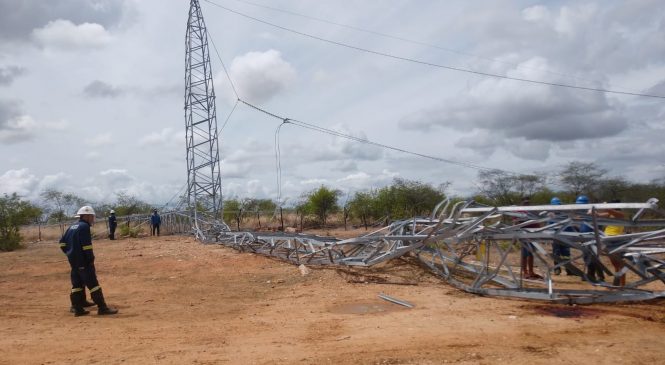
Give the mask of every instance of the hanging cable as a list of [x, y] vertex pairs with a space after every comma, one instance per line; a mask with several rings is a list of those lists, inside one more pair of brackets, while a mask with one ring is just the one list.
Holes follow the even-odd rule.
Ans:
[[231, 78], [227, 68], [220, 55], [214, 42], [211, 37], [209, 37], [211, 44], [212, 44], [216, 54], [222, 65], [224, 71], [235, 95], [237, 99], [240, 99], [239, 95]]
[[299, 121], [294, 119], [281, 117], [243, 100], [239, 100], [244, 104], [271, 117], [284, 121], [280, 126], [286, 123], [308, 129], [358, 142], [375, 146], [403, 153], [447, 163], [466, 167], [478, 170], [489, 171], [496, 170], [512, 174], [518, 174], [510, 171], [486, 167], [467, 162], [457, 161], [419, 153], [396, 147], [391, 146], [384, 144], [371, 141], [370, 140], [353, 136], [305, 122]]
[[415, 59], [372, 50], [324, 38], [282, 26], [239, 12], [208, 0], [204, 1], [232, 13], [263, 24], [306, 37], [342, 47], [389, 58], [438, 68], [467, 73], [483, 76], [529, 83], [574, 89], [614, 94], [654, 98], [665, 99], [665, 96], [652, 94], [637, 93], [606, 89], [572, 85], [568, 84], [535, 80], [508, 76], [443, 65]]
[[280, 147], [279, 134], [281, 129], [285, 124], [289, 123], [289, 119], [283, 119], [282, 123], [277, 126], [275, 133], [275, 148], [276, 168], [276, 172], [278, 192], [278, 202], [281, 208], [282, 186], [281, 152]]
[[230, 118], [234, 112], [240, 100], [241, 99], [237, 99], [231, 111], [228, 115], [220, 129], [217, 132], [218, 137], [219, 135], [227, 124]]

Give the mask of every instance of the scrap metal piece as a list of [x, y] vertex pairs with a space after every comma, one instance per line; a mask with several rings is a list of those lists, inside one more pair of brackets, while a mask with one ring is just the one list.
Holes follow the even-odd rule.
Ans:
[[406, 301], [405, 301], [391, 297], [382, 293], [381, 293], [377, 296], [380, 297], [380, 298], [393, 303], [404, 306], [408, 308], [413, 308], [416, 306]]

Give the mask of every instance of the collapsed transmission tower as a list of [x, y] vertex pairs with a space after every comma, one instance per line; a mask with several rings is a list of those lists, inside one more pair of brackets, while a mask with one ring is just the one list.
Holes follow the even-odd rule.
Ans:
[[[429, 216], [394, 222], [383, 228], [363, 236], [342, 240], [332, 237], [276, 232], [231, 232], [222, 219], [222, 199], [215, 98], [208, 46], [208, 36], [198, 0], [191, 0], [186, 40], [186, 86], [185, 105], [188, 179], [187, 212], [172, 212], [164, 218], [178, 228], [192, 226], [196, 238], [204, 242], [214, 241], [233, 248], [274, 257], [297, 264], [370, 267], [404, 255], [414, 256], [433, 273], [452, 286], [474, 294], [565, 303], [589, 303], [645, 300], [665, 297], [665, 211], [659, 208], [657, 198], [643, 203], [625, 203], [495, 207], [483, 206], [472, 201], [460, 202], [453, 205], [447, 200], [440, 203]], [[615, 209], [634, 214], [622, 218], [609, 218], [602, 213]], [[528, 254], [533, 257], [532, 263], [543, 276], [528, 272], [525, 258]], [[602, 226], [620, 227], [622, 234], [605, 235]], [[570, 252], [566, 255], [555, 253], [563, 247]], [[567, 273], [567, 277], [559, 277], [562, 269]]]
[[188, 180], [187, 185], [187, 208], [191, 213], [193, 217], [195, 236], [205, 238], [218, 228], [217, 221], [221, 223], [222, 201], [220, 168], [215, 96], [208, 44], [208, 35], [198, 0], [191, 0], [186, 35], [185, 111], [186, 129], [186, 147]]

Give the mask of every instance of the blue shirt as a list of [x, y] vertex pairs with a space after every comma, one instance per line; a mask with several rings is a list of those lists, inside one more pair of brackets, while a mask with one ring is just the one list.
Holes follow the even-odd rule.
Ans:
[[151, 216], [151, 224], [156, 226], [161, 224], [161, 218], [157, 213], [153, 213]]

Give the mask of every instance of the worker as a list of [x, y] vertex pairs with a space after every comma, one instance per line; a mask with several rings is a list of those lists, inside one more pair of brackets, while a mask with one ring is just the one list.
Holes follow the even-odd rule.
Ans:
[[[530, 242], [525, 240], [522, 241], [521, 256], [521, 271], [525, 279], [542, 279], [542, 276], [535, 273], [534, 270], [534, 260], [533, 251], [535, 250], [535, 246]], [[529, 220], [527, 211], [519, 211], [519, 213], [522, 213], [528, 217], [523, 219], [519, 219], [515, 222], [520, 223], [525, 222]], [[539, 228], [541, 224], [537, 223], [533, 223], [523, 226], [523, 228]], [[530, 199], [527, 197], [523, 197], [521, 204], [522, 206], [526, 206], [530, 205]]]
[[[613, 254], [608, 256], [615, 270], [615, 277], [613, 281], [613, 286], [625, 286], [626, 280], [626, 276], [622, 269], [623, 269], [625, 265], [622, 256], [619, 254]], [[621, 209], [608, 209], [598, 213], [598, 217], [603, 217], [619, 219], [624, 219], [625, 216]], [[616, 236], [625, 234], [624, 226], [620, 225], [606, 225], [604, 231], [605, 236]], [[613, 200], [609, 203], [620, 203], [620, 200]]]
[[151, 235], [154, 236], [156, 231], [156, 235], [159, 236], [160, 232], [161, 218], [157, 211], [157, 209], [154, 209], [152, 214], [150, 218], [151, 220], [151, 227], [152, 225]]
[[111, 240], [115, 240], [115, 236], [114, 236], [116, 228], [117, 228], [117, 219], [115, 215], [115, 211], [114, 210], [110, 210], [110, 216], [108, 217], [109, 231], [109, 239]]
[[85, 299], [84, 286], [88, 288], [92, 299], [98, 307], [98, 315], [109, 315], [118, 313], [117, 309], [114, 309], [107, 306], [101, 288], [97, 279], [94, 262], [95, 258], [93, 252], [91, 231], [90, 228], [95, 222], [95, 213], [93, 208], [89, 206], [83, 206], [78, 210], [77, 214], [79, 221], [68, 228], [60, 240], [60, 248], [67, 256], [71, 269], [71, 277], [72, 287], [70, 297], [75, 316], [89, 315], [89, 311], [84, 309], [85, 303]]
[[[605, 280], [604, 275], [602, 268], [599, 263], [597, 257], [593, 257], [593, 253], [588, 253], [586, 250], [583, 254], [583, 258], [586, 266], [587, 271], [586, 276], [588, 280], [593, 283], [597, 283]], [[579, 233], [587, 233], [594, 232], [594, 229], [590, 223], [591, 222], [582, 222], [579, 227]], [[589, 198], [585, 195], [581, 195], [576, 198], [575, 204], [590, 204]], [[596, 248], [595, 246], [592, 246], [588, 249], [595, 252]]]
[[[553, 241], [552, 246], [552, 253], [554, 260], [555, 266], [563, 262], [566, 262], [570, 260], [570, 247], [557, 241]], [[550, 205], [561, 205], [561, 200], [557, 197], [553, 197], [550, 202]], [[561, 275], [561, 268], [557, 266], [554, 270], [554, 275]], [[574, 275], [568, 266], [568, 265], [565, 265], [567, 275]], [[573, 230], [570, 226], [563, 231], [571, 231]]]

